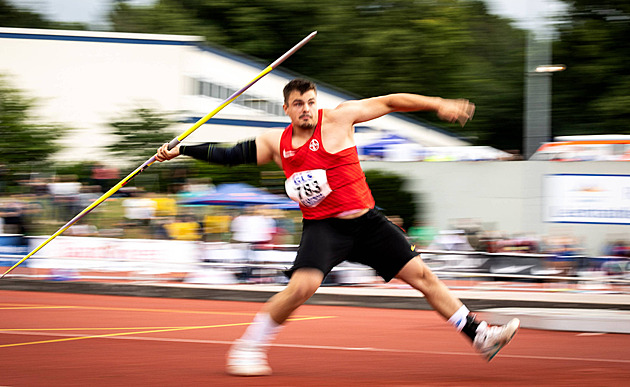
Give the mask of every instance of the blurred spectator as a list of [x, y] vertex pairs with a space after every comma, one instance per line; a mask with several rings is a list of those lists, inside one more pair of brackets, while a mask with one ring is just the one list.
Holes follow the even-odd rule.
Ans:
[[124, 215], [127, 227], [124, 228], [126, 237], [135, 238], [150, 238], [153, 233], [152, 233], [150, 228], [152, 220], [155, 218], [157, 205], [155, 201], [150, 197], [151, 193], [135, 192], [131, 192], [129, 197], [123, 200], [122, 205], [124, 209]]
[[202, 236], [201, 231], [201, 227], [199, 223], [191, 216], [184, 216], [163, 226], [166, 230], [169, 238], [176, 240], [196, 241], [201, 239]]
[[603, 252], [604, 256], [597, 258], [599, 259], [592, 258], [589, 267], [595, 269], [604, 271], [609, 275], [623, 275], [630, 272], [630, 243], [621, 236], [619, 236], [608, 242], [604, 248]]
[[539, 253], [540, 251], [539, 241], [535, 237], [527, 236], [519, 236], [501, 240], [496, 242], [494, 252], [526, 253]]
[[190, 178], [187, 180], [187, 184], [184, 185], [182, 189], [185, 192], [190, 194], [201, 193], [211, 193], [216, 191], [216, 186], [212, 183], [212, 179], [208, 177], [204, 178]]
[[0, 216], [3, 220], [3, 233], [12, 234], [25, 234], [25, 222], [24, 215], [25, 207], [24, 203], [18, 200], [14, 196], [0, 203]]
[[92, 184], [100, 186], [100, 191], [103, 193], [107, 191], [115, 185], [116, 185], [119, 180], [119, 170], [114, 167], [108, 167], [100, 163], [96, 163], [93, 167], [91, 173], [91, 178]]
[[52, 182], [48, 184], [48, 189], [52, 197], [53, 204], [55, 211], [56, 220], [68, 221], [82, 210], [78, 202], [78, 197], [81, 187], [81, 183], [78, 182], [76, 176], [72, 175], [63, 175], [61, 176], [57, 176]]
[[415, 243], [417, 247], [424, 248], [428, 246], [433, 240], [437, 234], [437, 229], [434, 227], [424, 225], [422, 222], [416, 221], [413, 226], [409, 227], [408, 234], [413, 243]]
[[176, 199], [170, 197], [164, 196], [159, 197], [153, 197], [151, 198], [155, 204], [155, 216], [160, 217], [169, 217], [176, 216], [178, 211]]
[[155, 216], [157, 205], [155, 201], [148, 197], [148, 194], [140, 193], [133, 193], [132, 197], [124, 199], [122, 205], [125, 210], [125, 218], [129, 220], [132, 225], [149, 226], [150, 221]]
[[473, 251], [473, 249], [468, 242], [464, 231], [460, 230], [443, 230], [435, 237], [428, 247], [429, 250], [436, 250], [459, 251]]
[[47, 178], [38, 176], [33, 176], [29, 181], [28, 185], [31, 193], [37, 197], [44, 197], [50, 194], [48, 187], [48, 182]]
[[206, 215], [204, 218], [204, 230], [205, 240], [212, 242], [225, 241], [229, 240], [230, 226], [232, 218], [228, 215]]
[[233, 219], [231, 225], [232, 239], [237, 242], [253, 244], [262, 244], [269, 243], [272, 239], [276, 226], [275, 221], [262, 213], [260, 208], [254, 207], [245, 208], [245, 212]]
[[578, 255], [581, 250], [578, 242], [576, 238], [568, 234], [562, 233], [551, 235], [544, 239], [544, 253], [552, 254], [553, 256], [547, 264], [552, 268], [558, 270], [561, 274], [566, 275], [571, 274], [577, 267], [576, 255]]
[[620, 238], [606, 244], [604, 251], [604, 255], [609, 256], [630, 258], [630, 243]]
[[78, 200], [78, 204], [81, 209], [82, 210], [89, 206], [100, 197], [100, 186], [96, 185], [86, 185], [81, 187], [77, 198]]
[[272, 244], [278, 245], [289, 244], [293, 243], [292, 236], [295, 231], [295, 226], [293, 220], [288, 218], [285, 211], [277, 209], [269, 209], [267, 215], [274, 221], [275, 225], [275, 232], [271, 241]]

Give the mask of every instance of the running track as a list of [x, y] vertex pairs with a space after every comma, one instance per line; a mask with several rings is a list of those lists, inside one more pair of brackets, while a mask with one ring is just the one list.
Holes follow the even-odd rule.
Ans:
[[630, 379], [630, 335], [614, 334], [585, 334], [521, 329], [512, 343], [490, 363], [486, 363], [472, 351], [467, 340], [454, 332], [435, 312], [427, 311], [305, 305], [283, 331], [270, 351], [270, 361], [275, 373], [270, 377], [238, 378], [224, 374], [224, 357], [230, 343], [240, 335], [262, 304], [238, 302], [84, 295], [34, 292], [0, 291], [0, 386], [347, 386], [527, 386], [538, 385], [571, 386], [577, 385], [608, 386], [626, 385]]

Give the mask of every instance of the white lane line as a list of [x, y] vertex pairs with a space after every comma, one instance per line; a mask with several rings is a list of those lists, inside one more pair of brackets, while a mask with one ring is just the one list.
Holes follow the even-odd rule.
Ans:
[[[441, 351], [419, 350], [360, 347], [325, 346], [317, 345], [292, 344], [272, 344], [273, 347], [288, 348], [330, 350], [337, 351], [355, 351], [387, 353], [439, 355], [452, 356], [480, 356], [471, 349], [471, 352], [457, 352]], [[500, 358], [511, 358], [518, 359], [569, 361], [611, 363], [630, 364], [630, 359], [612, 359], [552, 356], [527, 355], [509, 354], [501, 354]], [[115, 336], [111, 337], [102, 337], [102, 339], [149, 341], [204, 344], [210, 344], [231, 345], [233, 341], [191, 339], [133, 336]], [[43, 336], [64, 337], [80, 337], [85, 335], [60, 333], [40, 332], [32, 332], [0, 331], [1, 334]]]

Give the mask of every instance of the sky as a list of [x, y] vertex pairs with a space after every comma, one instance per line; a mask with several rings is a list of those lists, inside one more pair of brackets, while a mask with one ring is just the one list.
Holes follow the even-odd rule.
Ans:
[[[8, 0], [12, 3], [22, 7], [27, 7], [44, 14], [53, 20], [57, 21], [86, 23], [93, 27], [103, 26], [105, 17], [112, 1], [108, 0]], [[561, 13], [565, 6], [560, 0], [483, 0], [487, 3], [489, 12], [514, 19], [518, 27], [536, 30], [544, 28], [544, 14], [550, 15]], [[149, 4], [154, 0], [132, 0], [130, 4]]]

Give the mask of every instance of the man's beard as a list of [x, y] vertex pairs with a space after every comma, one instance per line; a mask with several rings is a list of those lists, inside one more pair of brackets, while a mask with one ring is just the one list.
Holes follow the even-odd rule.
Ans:
[[307, 122], [301, 123], [297, 126], [301, 129], [306, 130], [311, 130], [315, 128], [316, 126], [317, 125], [313, 122], [309, 122], [311, 121]]

